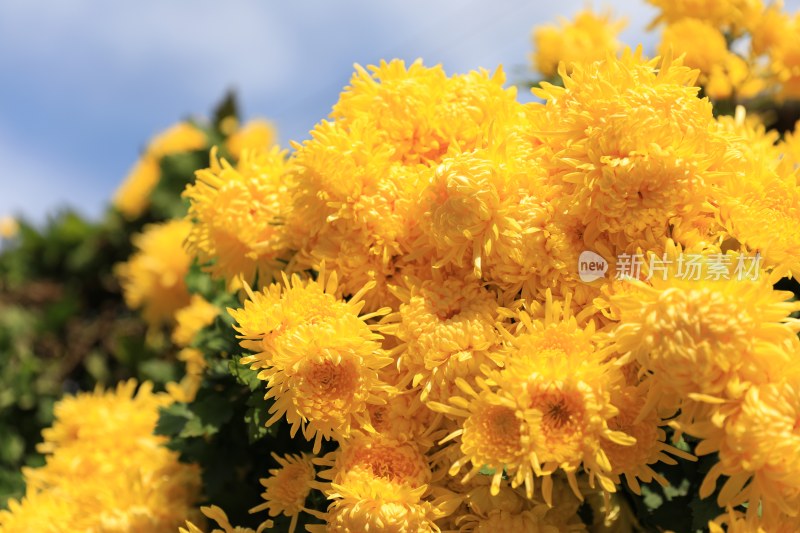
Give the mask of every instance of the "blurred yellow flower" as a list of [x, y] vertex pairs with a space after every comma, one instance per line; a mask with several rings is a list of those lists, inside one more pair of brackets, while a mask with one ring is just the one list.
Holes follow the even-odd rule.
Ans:
[[143, 232], [132, 237], [132, 241], [136, 251], [127, 262], [116, 265], [114, 270], [122, 288], [126, 304], [133, 309], [140, 309], [144, 320], [153, 328], [166, 324], [174, 323], [176, 311], [190, 304], [190, 296], [184, 279], [189, 270], [191, 259], [183, 249], [183, 244], [189, 234], [192, 225], [188, 221], [174, 220], [160, 224], [152, 224], [145, 227]]
[[573, 21], [565, 19], [559, 20], [560, 26], [548, 25], [535, 28], [533, 35], [534, 51], [531, 57], [536, 69], [545, 77], [555, 76], [560, 62], [566, 63], [566, 73], [571, 72], [573, 63], [587, 63], [603, 59], [618, 52], [622, 45], [616, 38], [626, 24], [626, 20], [612, 20], [610, 13], [596, 14], [589, 10], [578, 12]]
[[245, 151], [265, 151], [270, 149], [277, 144], [277, 135], [275, 127], [271, 122], [261, 119], [257, 119], [248, 122], [240, 128], [235, 130], [228, 138], [226, 142], [226, 148], [236, 159], [241, 158]]
[[179, 462], [177, 453], [165, 448], [167, 438], [153, 435], [160, 408], [171, 402], [167, 394], [153, 394], [151, 383], [143, 383], [136, 394], [136, 381], [119, 383], [115, 390], [105, 392], [101, 389], [62, 399], [55, 407], [55, 421], [52, 427], [43, 431], [44, 442], [38, 448], [46, 457], [46, 464], [40, 468], [24, 470], [28, 494], [19, 502], [12, 501], [8, 511], [0, 511], [0, 529], [6, 533], [20, 533], [62, 531], [65, 525], [72, 531], [96, 531], [126, 533], [143, 533], [174, 532], [185, 520], [194, 518], [194, 506], [200, 495], [200, 473], [197, 466]]
[[752, 97], [764, 87], [763, 82], [751, 74], [749, 64], [734, 52], [728, 50], [728, 44], [724, 35], [719, 28], [701, 19], [689, 18], [682, 18], [668, 25], [664, 30], [658, 52], [663, 56], [672, 51], [676, 56], [683, 55], [685, 65], [700, 70], [699, 85], [703, 86], [707, 95], [715, 99], [723, 99], [731, 97], [742, 98]]
[[19, 230], [19, 225], [15, 218], [8, 216], [0, 217], [0, 238], [10, 239], [15, 237]]
[[700, 20], [718, 28], [723, 31], [727, 31], [737, 35], [751, 26], [763, 10], [763, 0], [647, 0], [647, 2], [658, 8], [660, 12], [651, 24], [651, 28], [663, 22], [670, 23], [689, 18]]

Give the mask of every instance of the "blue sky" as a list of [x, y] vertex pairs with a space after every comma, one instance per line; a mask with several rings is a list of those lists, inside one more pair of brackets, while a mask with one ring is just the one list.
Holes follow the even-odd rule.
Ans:
[[[588, 3], [580, 0], [541, 3], [534, 0], [455, 1], [415, 0], [370, 2], [309, 0], [302, 2], [251, 0], [212, 1], [204, 0], [69, 0], [2, 0], [0, 10], [0, 215], [16, 214], [39, 220], [59, 205], [69, 205], [96, 217], [137, 157], [148, 138], [179, 119], [194, 115], [206, 115], [229, 87], [237, 90], [245, 118], [260, 116], [276, 121], [282, 142], [305, 139], [311, 126], [326, 116], [352, 72], [353, 63], [370, 64], [397, 57], [410, 60], [420, 57], [429, 65], [440, 63], [451, 73], [504, 64], [511, 82], [526, 79], [531, 27], [576, 13]], [[618, 0], [598, 3], [629, 19], [622, 40], [652, 49], [656, 36], [643, 30], [655, 11], [642, 1]], [[800, 0], [785, 2], [796, 10]]]

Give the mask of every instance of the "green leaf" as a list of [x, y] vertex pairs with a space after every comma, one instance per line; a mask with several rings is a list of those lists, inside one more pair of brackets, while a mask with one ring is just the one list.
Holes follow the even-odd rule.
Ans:
[[248, 387], [250, 391], [263, 390], [265, 384], [258, 377], [259, 372], [239, 363], [238, 362], [238, 357], [237, 360], [228, 360], [228, 367], [230, 374], [234, 376], [238, 382]]
[[161, 408], [159, 412], [159, 418], [154, 431], [155, 435], [162, 435], [172, 437], [179, 435], [182, 432], [188, 421], [192, 419], [193, 415], [186, 403], [174, 403], [166, 407]]
[[248, 431], [248, 442], [251, 444], [266, 437], [276, 435], [277, 423], [267, 428], [266, 423], [270, 417], [269, 410], [273, 402], [265, 400], [262, 393], [257, 393], [251, 395], [247, 402], [248, 408], [245, 413], [244, 420], [246, 422]]

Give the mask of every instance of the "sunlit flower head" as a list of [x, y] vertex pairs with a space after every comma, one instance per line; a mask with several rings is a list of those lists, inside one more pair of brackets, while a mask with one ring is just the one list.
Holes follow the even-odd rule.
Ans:
[[699, 436], [705, 438], [697, 448], [696, 453], [703, 454], [715, 451], [719, 452], [719, 460], [708, 473], [700, 489], [700, 496], [705, 497], [713, 492], [720, 475], [728, 476], [717, 498], [721, 506], [736, 506], [745, 501], [749, 502], [749, 518], [759, 513], [765, 526], [780, 521], [782, 514], [797, 518], [800, 507], [800, 486], [797, 481], [800, 475], [800, 429], [797, 422], [800, 418], [800, 380], [797, 372], [789, 372], [785, 378], [750, 388], [739, 405], [721, 407], [719, 415], [712, 417], [710, 423], [697, 425]]
[[664, 29], [659, 47], [659, 54], [663, 56], [669, 53], [671, 49], [675, 56], [684, 55], [684, 64], [691, 68], [699, 69], [703, 73], [707, 74], [711, 72], [713, 66], [722, 63], [728, 54], [727, 44], [724, 36], [720, 29], [702, 20], [694, 18], [686, 18], [669, 25]]
[[524, 310], [518, 314], [519, 326], [515, 335], [507, 333], [503, 369], [490, 373], [491, 381], [497, 385], [499, 395], [513, 400], [528, 429], [530, 437], [530, 463], [537, 476], [543, 476], [543, 495], [546, 501], [551, 502], [552, 479], [550, 475], [559, 469], [565, 472], [576, 495], [581, 497], [574, 474], [580, 466], [608, 492], [615, 491], [614, 485], [605, 474], [612, 468], [602, 447], [604, 439], [628, 447], [635, 441], [625, 433], [609, 428], [608, 420], [618, 413], [610, 400], [611, 390], [622, 382], [623, 377], [615, 363], [609, 359], [608, 349], [599, 347], [592, 322], [582, 329], [569, 309], [569, 303], [554, 302], [548, 294], [543, 319], [534, 320]]
[[764, 11], [764, 15], [755, 19], [753, 34], [753, 48], [756, 53], [766, 53], [769, 59], [770, 81], [777, 85], [777, 98], [782, 99], [797, 99], [800, 95], [800, 44], [795, 37], [800, 29], [800, 13], [788, 14], [781, 11], [782, 3], [776, 2]]
[[721, 178], [716, 170], [725, 160], [727, 143], [718, 133], [709, 100], [697, 98], [697, 88], [693, 86], [698, 73], [669, 58], [646, 60], [637, 52], [626, 51], [620, 59], [609, 57], [602, 61], [577, 66], [571, 74], [562, 73], [564, 88], [544, 83], [533, 93], [545, 100], [532, 115], [536, 137], [547, 147], [548, 153], [543, 162], [555, 184], [561, 184], [563, 195], [556, 204], [577, 217], [587, 226], [585, 232], [594, 235], [607, 232], [621, 236], [623, 245], [632, 239], [646, 239], [654, 243], [667, 234], [670, 222], [676, 218], [694, 216], [703, 211], [707, 188]]
[[479, 280], [467, 275], [450, 277], [437, 275], [425, 281], [407, 278], [403, 288], [398, 287], [396, 291], [401, 302], [398, 312], [387, 317], [386, 321], [395, 321], [394, 326], [385, 328], [385, 332], [398, 338], [402, 343], [392, 351], [399, 354], [398, 368], [407, 375], [413, 386], [422, 385], [424, 401], [429, 394], [446, 399], [455, 388], [453, 384], [455, 378], [478, 375], [480, 364], [496, 365], [491, 352], [499, 338], [495, 325], [500, 319], [500, 308], [493, 293], [482, 286]]
[[282, 458], [272, 452], [272, 456], [279, 464], [281, 468], [269, 469], [270, 477], [259, 480], [266, 490], [261, 495], [265, 502], [251, 509], [251, 513], [267, 510], [270, 517], [282, 515], [292, 517], [288, 532], [292, 533], [295, 529], [300, 512], [305, 511], [305, 502], [311, 490], [315, 477], [315, 471], [311, 457], [305, 454], [301, 455], [286, 455]]
[[476, 393], [464, 380], [459, 378], [458, 384], [465, 396], [455, 396], [450, 398], [450, 406], [431, 401], [430, 407], [456, 419], [463, 418], [460, 429], [453, 432], [442, 442], [456, 438], [460, 458], [454, 461], [449, 470], [450, 475], [457, 475], [464, 465], [470, 465], [470, 470], [461, 478], [462, 483], [467, 482], [484, 470], [492, 477], [491, 493], [495, 495], [499, 493], [504, 474], [509, 476], [512, 488], [524, 484], [527, 492], [532, 494], [533, 486], [533, 471], [530, 463], [531, 441], [530, 430], [526, 421], [513, 401], [494, 393], [483, 385]]
[[700, 70], [699, 85], [703, 86], [707, 95], [716, 99], [725, 99], [734, 95], [738, 98], [752, 97], [763, 88], [763, 82], [751, 74], [749, 64], [737, 54], [728, 50], [728, 44], [722, 31], [712, 24], [696, 18], [684, 18], [669, 24], [664, 30], [659, 47], [659, 54], [665, 55], [671, 52], [676, 56], [684, 55], [684, 65]]
[[596, 14], [589, 10], [578, 12], [573, 21], [561, 18], [558, 25], [546, 25], [535, 28], [533, 34], [534, 51], [531, 57], [535, 67], [545, 77], [555, 76], [560, 62], [566, 62], [567, 73], [571, 71], [573, 63], [587, 63], [603, 59], [609, 54], [614, 54], [622, 47], [617, 36], [626, 24], [625, 20], [613, 20], [610, 13]]
[[391, 362], [384, 354], [380, 345], [381, 336], [365, 322], [375, 315], [359, 315], [362, 306], [361, 296], [370, 286], [347, 302], [336, 297], [337, 277], [335, 273], [328, 276], [323, 269], [317, 280], [302, 281], [299, 277], [284, 278], [283, 284], [273, 284], [257, 294], [248, 290], [249, 298], [242, 309], [228, 311], [239, 324], [235, 327], [242, 336], [242, 346], [258, 353], [241, 358], [241, 362], [261, 371], [258, 376], [267, 382], [267, 398], [275, 398], [268, 426], [285, 415], [292, 428], [292, 436], [302, 427], [304, 436], [313, 441], [316, 454], [323, 438], [348, 438], [354, 423], [369, 428], [367, 404], [383, 402], [376, 394], [387, 386], [378, 379], [377, 370]]
[[369, 423], [377, 433], [400, 441], [427, 442], [426, 438], [437, 429], [435, 420], [436, 416], [422, 401], [416, 391], [407, 391], [399, 392], [390, 390], [385, 393], [385, 403], [368, 405]]
[[287, 155], [276, 147], [270, 151], [244, 152], [235, 168], [225, 160], [218, 160], [212, 149], [211, 167], [197, 172], [197, 180], [184, 191], [183, 196], [189, 199], [190, 205], [187, 219], [192, 221], [192, 229], [187, 242], [187, 249], [214, 276], [231, 281], [241, 276], [248, 283], [254, 283], [257, 277], [260, 284], [268, 283], [286, 264], [290, 247], [284, 227], [284, 212], [289, 206], [289, 193], [285, 175]]
[[763, 261], [762, 268], [773, 268], [778, 274], [785, 275], [789, 273], [796, 277], [800, 274], [800, 256], [796, 253], [800, 242], [800, 190], [797, 171], [783, 172], [768, 167], [747, 167], [748, 172], [740, 174], [729, 180], [718, 196], [720, 207], [720, 219], [730, 235], [750, 249], [758, 252]]
[[359, 66], [333, 110], [332, 117], [338, 122], [348, 126], [355, 121], [367, 120], [393, 149], [392, 159], [407, 164], [424, 163], [429, 165], [437, 163], [453, 144], [463, 150], [472, 150], [488, 130], [491, 122], [505, 118], [517, 108], [515, 88], [504, 89], [505, 75], [500, 68], [493, 74], [483, 71], [448, 77], [441, 66], [425, 67], [419, 59], [407, 67], [403, 61], [395, 60], [365, 69]]
[[126, 304], [133, 309], [140, 309], [144, 319], [152, 327], [174, 323], [174, 312], [190, 304], [190, 296], [184, 279], [189, 270], [191, 259], [183, 250], [183, 244], [190, 231], [191, 223], [181, 220], [174, 220], [168, 222], [146, 226], [143, 232], [132, 237], [135, 252], [127, 262], [119, 264], [115, 267], [115, 273], [121, 285]]
[[368, 477], [380, 478], [390, 482], [415, 488], [425, 485], [431, 480], [431, 471], [425, 456], [414, 442], [402, 442], [386, 437], [361, 435], [342, 443], [340, 450], [335, 453], [335, 462], [330, 470], [322, 473], [321, 476], [330, 479], [336, 484], [346, 484], [348, 479], [355, 477], [359, 478]]
[[[735, 254], [685, 254], [672, 247], [666, 258], [668, 270], [653, 275], [648, 284], [633, 280], [639, 290], [620, 294], [611, 299], [621, 311], [620, 322], [613, 335], [619, 353], [629, 353], [650, 373], [658, 386], [652, 393], [674, 392], [687, 399], [695, 397], [739, 398], [752, 383], [767, 379], [789, 358], [788, 352], [797, 342], [795, 321], [787, 318], [798, 306], [787, 301], [788, 293], [773, 290], [769, 279], [763, 274], [756, 280], [737, 276], [737, 263], [743, 256]], [[710, 268], [720, 272], [719, 279], [709, 278]], [[697, 265], [705, 270], [701, 277], [695, 275]]]
[[327, 523], [325, 526], [310, 526], [309, 531], [323, 533], [361, 533], [367, 531], [378, 531], [390, 533], [439, 533], [440, 529], [434, 522], [445, 514], [435, 504], [422, 499], [427, 487], [411, 488], [406, 485], [399, 485], [386, 479], [369, 476], [351, 476], [344, 485], [334, 484], [329, 498], [333, 500], [324, 516]]

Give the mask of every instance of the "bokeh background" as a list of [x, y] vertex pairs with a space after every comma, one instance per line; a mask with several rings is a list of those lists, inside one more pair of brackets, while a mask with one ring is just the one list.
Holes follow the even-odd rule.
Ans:
[[[366, 65], [397, 57], [410, 61], [421, 57], [427, 65], [441, 63], [449, 74], [504, 65], [511, 83], [523, 83], [536, 77], [528, 64], [531, 28], [592, 5], [584, 0], [542, 2], [531, 0], [412, 0], [371, 2], [318, 0], [299, 2], [255, 0], [212, 1], [208, 0], [114, 0], [2, 0], [0, 10], [0, 216], [15, 215], [39, 222], [57, 207], [68, 205], [91, 217], [98, 216], [149, 138], [180, 118], [207, 115], [228, 89], [235, 89], [245, 118], [263, 116], [276, 122], [282, 143], [307, 138], [309, 129], [328, 114], [342, 87], [347, 84], [354, 63]], [[621, 41], [652, 51], [659, 35], [644, 30], [655, 11], [641, 0], [616, 0], [593, 4], [629, 19]], [[785, 1], [788, 12], [800, 8], [800, 0]]]

